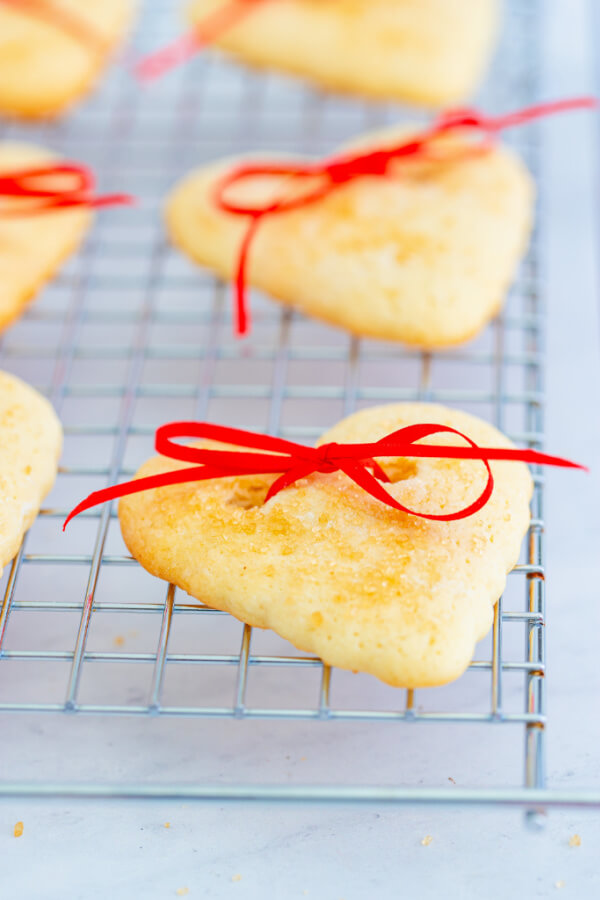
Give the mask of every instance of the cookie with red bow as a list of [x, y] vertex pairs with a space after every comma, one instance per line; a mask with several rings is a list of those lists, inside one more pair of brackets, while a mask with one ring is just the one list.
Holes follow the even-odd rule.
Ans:
[[50, 163], [55, 159], [53, 155], [43, 149], [24, 144], [0, 143], [0, 331], [20, 315], [23, 308], [43, 284], [53, 276], [65, 259], [79, 247], [91, 223], [91, 213], [85, 209], [58, 210], [40, 215], [17, 215], [18, 208], [23, 209], [28, 200], [3, 194], [2, 179], [21, 171]]
[[[167, 201], [166, 224], [173, 243], [194, 260], [237, 285], [237, 331], [248, 331], [246, 285], [258, 288], [276, 300], [358, 335], [402, 342], [424, 348], [444, 347], [465, 341], [477, 334], [500, 309], [530, 237], [535, 186], [519, 156], [489, 138], [499, 121], [459, 112], [454, 120], [450, 114], [422, 131], [398, 129], [369, 136], [325, 161], [273, 158], [266, 154], [247, 159], [230, 159], [203, 166], [180, 181]], [[484, 143], [472, 144], [472, 132], [484, 137]]]
[[0, 143], [0, 331], [18, 317], [27, 303], [56, 272], [65, 258], [79, 247], [92, 221], [91, 208], [131, 202], [131, 198], [124, 195], [96, 196], [94, 175], [86, 166], [57, 158], [53, 153], [42, 148], [20, 143]]
[[[515, 563], [530, 520], [531, 477], [525, 462], [500, 458], [513, 447], [509, 440], [488, 424], [468, 414], [434, 405], [405, 403], [368, 409], [351, 416], [323, 435], [324, 453], [245, 433], [244, 445], [252, 451], [236, 454], [233, 447], [212, 441], [201, 445], [227, 454], [203, 457], [207, 468], [189, 467], [195, 460], [194, 448], [156, 444], [176, 457], [158, 456], [143, 464], [133, 483], [90, 496], [75, 512], [120, 495], [120, 527], [129, 550], [150, 573], [172, 582], [203, 603], [229, 612], [249, 625], [272, 629], [297, 647], [341, 668], [371, 673], [391, 685], [409, 687], [440, 685], [458, 677], [469, 664], [475, 644], [491, 627], [494, 606]], [[450, 445], [440, 453], [471, 452], [470, 447], [497, 448], [487, 467], [479, 458], [413, 458], [415, 438], [431, 452], [431, 445]], [[405, 458], [384, 441], [375, 448], [372, 443], [389, 435], [404, 447]], [[267, 497], [278, 477], [272, 471], [285, 473], [277, 495]], [[215, 426], [198, 425], [203, 434], [219, 434]], [[173, 423], [192, 435], [193, 423]], [[272, 444], [277, 460], [261, 456]], [[223, 475], [223, 469], [253, 474]], [[365, 480], [365, 467], [378, 476]], [[150, 489], [160, 475], [164, 486]], [[385, 496], [372, 482], [385, 486]], [[366, 454], [362, 467], [355, 462]], [[228, 441], [236, 439], [221, 429]]]
[[21, 380], [5, 372], [0, 373], [0, 576], [4, 567], [17, 553], [23, 536], [34, 520], [44, 498], [50, 490], [55, 480], [58, 460], [62, 445], [62, 428], [49, 402]]
[[393, 99], [435, 106], [462, 101], [474, 91], [487, 64], [498, 28], [500, 0], [322, 0], [193, 0], [189, 6], [188, 18], [196, 29], [199, 48], [208, 41], [245, 62], [301, 76], [327, 88], [374, 97]]
[[35, 118], [58, 115], [89, 91], [98, 79], [108, 60], [129, 29], [138, 0], [106, 0], [84, 3], [79, 0], [0, 0], [0, 112], [26, 118]]

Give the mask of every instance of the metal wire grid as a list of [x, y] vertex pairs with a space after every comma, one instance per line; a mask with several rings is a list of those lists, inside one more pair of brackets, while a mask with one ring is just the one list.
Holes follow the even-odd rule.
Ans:
[[[517, 441], [539, 449], [543, 441], [543, 307], [539, 286], [537, 234], [504, 312], [478, 341], [440, 357], [383, 344], [352, 339], [255, 296], [255, 331], [250, 343], [231, 340], [228, 289], [190, 266], [165, 244], [159, 223], [152, 218], [167, 187], [195, 160], [261, 143], [259, 123], [267, 124], [269, 143], [277, 148], [329, 150], [338, 136], [398, 119], [398, 109], [336, 101], [274, 77], [249, 74], [207, 56], [163, 82], [151, 98], [137, 90], [124, 71], [115, 70], [98, 96], [64, 124], [40, 127], [34, 137], [94, 164], [106, 189], [129, 187], [144, 198], [143, 210], [107, 212], [100, 218], [84, 250], [1, 343], [2, 364], [45, 390], [64, 420], [67, 451], [56, 489], [38, 521], [44, 540], [33, 550], [27, 537], [7, 574], [0, 613], [0, 685], [12, 685], [8, 665], [60, 662], [69, 666], [61, 700], [33, 698], [26, 701], [0, 695], [0, 713], [76, 712], [80, 714], [293, 719], [521, 724], [525, 731], [525, 788], [544, 788], [545, 693], [543, 527], [543, 476], [536, 472], [531, 524], [522, 561], [510, 575], [525, 594], [525, 604], [498, 602], [488, 655], [471, 663], [470, 670], [491, 675], [487, 710], [430, 708], [426, 691], [395, 691], [392, 708], [341, 707], [332, 700], [332, 670], [318, 659], [289, 649], [254, 653], [252, 628], [244, 626], [237, 652], [176, 652], [169, 648], [173, 625], [181, 616], [213, 622], [223, 614], [190, 601], [170, 585], [161, 600], [129, 595], [126, 588], [99, 598], [99, 577], [110, 569], [138, 567], [121, 547], [110, 506], [86, 515], [84, 549], [56, 542], [59, 524], [74, 501], [96, 487], [130, 475], [151, 450], [151, 438], [158, 423], [181, 413], [260, 427], [256, 411], [268, 433], [312, 441], [327, 424], [363, 405], [396, 400], [425, 400], [457, 405], [487, 414]], [[491, 109], [525, 104], [535, 99], [537, 70], [536, 1], [511, 3], [495, 88], [485, 98]], [[236, 681], [231, 703], [169, 703], [162, 698], [166, 672], [179, 665], [234, 668]], [[87, 702], [81, 699], [82, 672], [89, 665], [139, 664], [151, 672], [145, 703]], [[271, 668], [320, 672], [320, 685], [311, 706], [253, 705], [247, 700], [250, 671]], [[158, 640], [152, 653], [126, 649], [91, 650], [88, 640], [92, 623], [103, 614], [147, 614], [161, 619]], [[13, 616], [27, 613], [27, 633], [34, 635], [36, 615], [79, 614], [75, 639], [70, 649], [10, 647]], [[152, 2], [136, 38], [136, 51], [157, 45], [174, 26], [167, 3]], [[57, 566], [64, 583], [57, 594], [49, 581], [47, 594], [27, 588], [26, 571]], [[532, 170], [537, 173], [536, 127], [531, 125], [513, 138]], [[507, 710], [503, 699], [506, 675], [522, 674], [521, 709]], [[525, 632], [525, 654], [506, 653], [506, 627], [521, 622]], [[69, 569], [86, 572], [84, 589], [72, 587]], [[1, 790], [44, 791], [44, 787], [4, 785]], [[146, 379], [152, 369], [170, 374], [166, 381]], [[16, 125], [6, 125], [5, 137], [23, 133]], [[81, 381], [86, 365], [94, 366], [93, 379]], [[262, 373], [253, 384], [252, 365]], [[431, 799], [425, 790], [412, 799]], [[274, 796], [267, 786], [259, 796]]]

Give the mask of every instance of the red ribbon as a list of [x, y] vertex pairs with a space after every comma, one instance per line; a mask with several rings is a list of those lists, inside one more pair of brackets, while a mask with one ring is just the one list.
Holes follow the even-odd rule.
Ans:
[[65, 8], [59, 6], [49, 0], [0, 0], [4, 4], [14, 8], [23, 14], [32, 16], [53, 25], [78, 41], [89, 46], [96, 51], [104, 51], [106, 47], [106, 41], [90, 24], [75, 13]]
[[[0, 174], [0, 198], [7, 197], [32, 201], [3, 208], [0, 204], [0, 216], [18, 216], [48, 212], [59, 208], [80, 207], [98, 208], [113, 205], [129, 205], [135, 201], [129, 194], [114, 194], [94, 196], [95, 179], [91, 170], [83, 165], [67, 162], [60, 162], [40, 166], [16, 170], [6, 174]], [[71, 186], [48, 186], [48, 179], [57, 176], [69, 176], [71, 181]]]
[[[170, 459], [192, 463], [192, 466], [141, 478], [94, 492], [74, 508], [65, 521], [63, 531], [73, 517], [99, 504], [132, 494], [170, 485], [237, 476], [281, 473], [268, 490], [265, 502], [285, 488], [314, 473], [327, 474], [342, 471], [361, 488], [377, 500], [394, 509], [428, 520], [449, 522], [465, 518], [479, 511], [490, 499], [495, 485], [489, 460], [520, 461], [532, 464], [585, 469], [577, 463], [530, 449], [480, 447], [466, 435], [456, 429], [438, 424], [416, 424], [403, 427], [375, 442], [342, 444], [333, 442], [312, 448], [279, 438], [214, 424], [193, 422], [173, 422], [162, 426], [156, 431], [155, 446], [158, 453]], [[482, 460], [487, 472], [486, 485], [477, 499], [459, 511], [445, 514], [430, 514], [412, 510], [393, 498], [381, 485], [391, 481], [376, 461], [377, 457], [433, 458]], [[205, 439], [265, 452], [256, 453], [245, 450], [227, 451], [181, 445], [175, 439], [186, 438]], [[430, 445], [416, 443], [434, 434], [455, 434], [465, 440], [469, 446]]]
[[[247, 269], [250, 250], [260, 223], [265, 217], [288, 212], [312, 205], [355, 179], [369, 176], [388, 177], [391, 163], [398, 161], [440, 161], [464, 158], [488, 150], [499, 132], [549, 115], [571, 110], [596, 108], [599, 102], [591, 96], [539, 104], [497, 117], [487, 116], [474, 109], [459, 109], [446, 112], [439, 116], [429, 128], [391, 147], [345, 154], [314, 163], [264, 162], [253, 162], [235, 167], [219, 180], [214, 190], [213, 199], [219, 209], [232, 215], [249, 217], [250, 221], [239, 250], [235, 273], [236, 334], [241, 336], [249, 331], [249, 315], [247, 307]], [[265, 176], [288, 177], [296, 182], [300, 179], [318, 180], [302, 195], [290, 197], [285, 195], [261, 205], [237, 203], [227, 198], [227, 192], [233, 186], [252, 179]], [[464, 132], [471, 133], [480, 140], [444, 151], [433, 146], [436, 140], [445, 135]]]
[[261, 2], [265, 4], [266, 0], [227, 0], [222, 6], [209, 15], [191, 31], [160, 50], [142, 59], [135, 67], [136, 76], [145, 82], [156, 79], [172, 68], [185, 62], [202, 49], [211, 44], [240, 21], [250, 15]]

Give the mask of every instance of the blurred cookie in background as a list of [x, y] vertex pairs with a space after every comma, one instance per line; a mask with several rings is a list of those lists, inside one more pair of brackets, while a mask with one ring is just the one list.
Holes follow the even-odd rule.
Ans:
[[85, 4], [77, 0], [0, 0], [0, 113], [27, 118], [36, 118], [59, 115], [88, 92], [95, 84], [113, 52], [127, 33], [137, 8], [137, 0], [105, 0]]
[[435, 107], [463, 101], [475, 91], [488, 63], [499, 27], [501, 0], [232, 0], [192, 0], [188, 7], [188, 19], [197, 30], [198, 48], [210, 33], [210, 41], [223, 50], [252, 65], [277, 69], [307, 78], [327, 88], [384, 99], [392, 99]]

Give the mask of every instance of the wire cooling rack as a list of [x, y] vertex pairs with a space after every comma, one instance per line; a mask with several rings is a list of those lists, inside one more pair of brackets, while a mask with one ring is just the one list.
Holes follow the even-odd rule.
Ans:
[[[103, 190], [130, 190], [141, 199], [137, 209], [102, 211], [85, 247], [1, 341], [1, 365], [47, 393], [63, 420], [67, 442], [57, 485], [3, 580], [0, 613], [0, 722], [19, 712], [37, 721], [43, 713], [146, 718], [208, 720], [209, 738], [216, 719], [243, 720], [239, 741], [251, 742], [257, 720], [310, 723], [322, 732], [336, 722], [356, 723], [368, 731], [383, 723], [406, 748], [429, 739], [407, 724], [430, 723], [465, 758], [474, 726], [485, 726], [491, 754], [508, 755], [515, 765], [501, 786], [467, 766], [466, 788], [449, 789], [443, 772], [434, 786], [420, 787], [408, 760], [389, 785], [353, 784], [270, 784], [267, 777], [233, 785], [196, 777], [184, 786], [131, 779], [121, 783], [13, 780], [0, 782], [0, 794], [69, 794], [147, 796], [294, 798], [538, 804], [574, 800], [545, 791], [543, 476], [536, 472], [531, 524], [520, 560], [496, 609], [492, 631], [462, 679], [447, 688], [417, 691], [391, 690], [368, 677], [335, 671], [268, 633], [258, 633], [147, 575], [124, 550], [114, 510], [88, 513], [61, 535], [61, 521], [76, 501], [94, 489], [130, 475], [151, 452], [155, 427], [169, 419], [210, 419], [309, 442], [344, 415], [362, 406], [399, 400], [429, 400], [464, 408], [492, 421], [520, 444], [538, 448], [543, 444], [543, 298], [540, 292], [537, 233], [503, 313], [476, 341], [441, 355], [422, 354], [397, 345], [356, 340], [253, 294], [254, 334], [244, 343], [233, 339], [228, 289], [186, 261], [166, 244], [159, 213], [167, 189], [189, 168], [210, 158], [255, 148], [324, 153], [353, 134], [397, 121], [408, 112], [390, 105], [374, 105], [322, 95], [292, 80], [252, 73], [208, 53], [147, 90], [136, 86], [125, 65], [115, 66], [96, 95], [61, 123], [27, 127], [4, 123], [0, 136], [41, 142], [95, 167]], [[516, 107], [537, 99], [538, 27], [536, 0], [515, 0], [509, 5], [501, 48], [482, 100], [492, 111]], [[155, 0], [148, 4], [134, 39], [134, 54], [149, 51], [177, 32], [178, 24], [168, 0]], [[509, 136], [535, 174], [538, 170], [537, 127], [532, 124]], [[335, 746], [325, 740], [322, 753], [336, 756]]]

